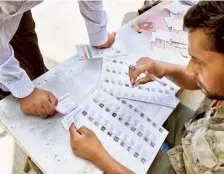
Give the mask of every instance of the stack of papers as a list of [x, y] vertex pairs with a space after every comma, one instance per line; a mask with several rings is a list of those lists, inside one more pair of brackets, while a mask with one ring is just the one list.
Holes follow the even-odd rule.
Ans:
[[[167, 85], [162, 85], [155, 81], [133, 88], [130, 82], [128, 69], [131, 62], [117, 57], [128, 55], [127, 51], [122, 43], [116, 43], [110, 48], [101, 50], [93, 48], [89, 45], [80, 45], [76, 46], [79, 59], [84, 60], [103, 58], [103, 62], [102, 67], [99, 87], [94, 93], [81, 103], [77, 103], [69, 94], [61, 97], [58, 102], [57, 111], [63, 115], [62, 123], [67, 131], [73, 122], [78, 127], [85, 126], [94, 131], [104, 147], [113, 158], [134, 172], [141, 174], [146, 173], [153, 161], [168, 133], [162, 126], [162, 125], [177, 106], [179, 102], [175, 95], [179, 88], [166, 78], [159, 79]], [[143, 35], [150, 38], [150, 47], [152, 51], [161, 55], [168, 57], [178, 57], [177, 54], [183, 57], [189, 57], [187, 50], [187, 37], [186, 33], [183, 29], [183, 16], [189, 8], [189, 5], [184, 5], [178, 2], [175, 2], [166, 7], [170, 13], [170, 17], [164, 17], [159, 14], [155, 14], [151, 16], [146, 15], [136, 23], [131, 25], [138, 35]], [[92, 173], [103, 173], [96, 167]], [[146, 74], [141, 74], [140, 77], [142, 77]]]
[[152, 51], [157, 52], [165, 52], [168, 57], [168, 55], [173, 56], [177, 56], [175, 57], [181, 56], [184, 58], [190, 58], [190, 56], [188, 53], [187, 46], [188, 42], [187, 37], [187, 32], [183, 30], [183, 21], [184, 15], [186, 12], [190, 7], [191, 6], [181, 4], [180, 2], [174, 2], [172, 3], [166, 7], [169, 11], [170, 13], [170, 17], [164, 17], [164, 21], [169, 29], [169, 31], [165, 30], [162, 31], [157, 29], [154, 33], [153, 31], [152, 34], [150, 42], [150, 47]]
[[181, 30], [175, 30], [175, 29], [171, 31], [173, 32], [156, 30], [156, 32], [153, 32], [152, 35], [150, 44], [150, 48], [152, 51], [161, 53], [162, 52], [168, 56], [179, 57], [181, 56], [185, 58], [189, 58], [190, 57], [188, 53], [187, 47], [187, 34], [185, 31]]
[[[68, 93], [60, 98], [58, 104], [57, 109], [63, 116], [62, 123], [67, 131], [73, 122], [77, 128], [85, 126], [92, 130], [100, 140], [103, 146], [113, 158], [134, 172], [140, 174], [147, 173], [147, 171], [156, 156], [168, 133], [162, 126], [165, 121], [173, 111], [179, 102], [175, 95], [179, 88], [177, 87], [166, 79], [162, 79], [166, 84], [166, 88], [157, 82], [153, 82], [140, 86], [137, 88], [132, 88], [130, 82], [128, 74], [128, 69], [130, 62], [120, 59], [104, 58], [101, 72], [100, 89], [96, 90], [90, 97], [78, 105]], [[97, 167], [93, 169], [93, 173], [103, 173]]]

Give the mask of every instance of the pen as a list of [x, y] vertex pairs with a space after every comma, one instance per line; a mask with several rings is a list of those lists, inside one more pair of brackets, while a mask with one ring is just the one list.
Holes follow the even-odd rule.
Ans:
[[[143, 73], [151, 79], [157, 82], [163, 86], [166, 87], [168, 86], [168, 84], [162, 81], [158, 78], [151, 74], [150, 75], [147, 71]], [[136, 67], [135, 65], [129, 65], [129, 69], [130, 67], [133, 71], [134, 69], [135, 71]], [[173, 87], [169, 87], [169, 89], [174, 91], [175, 89]]]

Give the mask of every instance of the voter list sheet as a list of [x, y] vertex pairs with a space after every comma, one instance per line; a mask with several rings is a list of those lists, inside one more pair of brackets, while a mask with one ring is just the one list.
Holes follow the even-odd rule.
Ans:
[[[110, 154], [114, 158], [122, 164], [133, 171], [133, 172], [141, 174], [146, 173], [153, 161], [168, 133], [161, 125], [154, 120], [152, 116], [148, 116], [142, 109], [131, 103], [127, 100], [115, 97], [101, 90], [96, 90], [89, 98], [82, 103], [75, 109], [64, 117], [62, 123], [67, 130], [73, 122], [78, 129], [82, 126], [85, 126], [94, 131], [104, 147]], [[103, 173], [97, 167], [92, 173]]]

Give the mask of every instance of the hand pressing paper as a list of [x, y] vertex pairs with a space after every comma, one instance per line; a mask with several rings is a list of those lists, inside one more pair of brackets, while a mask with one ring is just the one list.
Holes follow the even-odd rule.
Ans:
[[70, 94], [66, 94], [60, 98], [58, 102], [58, 104], [56, 110], [60, 113], [64, 115], [68, 114], [69, 113], [73, 110], [78, 106], [77, 104]]
[[85, 60], [98, 58], [109, 57], [121, 56], [128, 55], [128, 54], [123, 44], [121, 43], [114, 43], [110, 48], [102, 49], [97, 49], [89, 45], [78, 45], [76, 46], [78, 57], [81, 60]]

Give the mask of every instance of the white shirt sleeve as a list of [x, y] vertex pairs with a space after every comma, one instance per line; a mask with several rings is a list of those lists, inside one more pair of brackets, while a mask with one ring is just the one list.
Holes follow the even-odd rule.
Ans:
[[33, 91], [34, 87], [34, 85], [24, 70], [19, 66], [19, 62], [15, 59], [14, 54], [13, 48], [10, 46], [9, 41], [11, 40], [12, 34], [12, 30], [13, 30], [17, 29], [22, 15], [13, 17], [13, 20], [6, 20], [4, 13], [0, 13], [0, 88], [4, 90], [5, 91], [10, 91], [15, 97], [19, 98], [23, 98], [27, 96]]
[[85, 20], [86, 25], [89, 37], [90, 43], [93, 46], [98, 46], [102, 45], [106, 43], [108, 39], [107, 28], [107, 23], [108, 17], [107, 19], [107, 14], [103, 9], [103, 5], [102, 0], [95, 1], [89, 0], [80, 0], [79, 3], [80, 11], [83, 16]]

